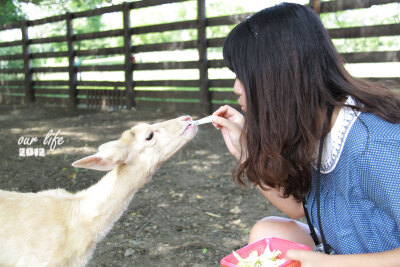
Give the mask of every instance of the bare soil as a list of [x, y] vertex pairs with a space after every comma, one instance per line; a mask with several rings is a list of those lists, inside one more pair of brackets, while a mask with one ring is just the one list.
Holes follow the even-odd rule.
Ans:
[[[219, 131], [209, 125], [202, 125], [196, 138], [160, 168], [146, 186], [137, 192], [127, 210], [105, 238], [98, 245], [88, 266], [218, 266], [221, 258], [246, 244], [249, 231], [254, 223], [265, 216], [282, 215], [277, 209], [269, 204], [254, 187], [243, 188], [233, 182], [231, 173], [236, 163], [227, 150]], [[81, 110], [69, 113], [66, 109], [33, 105], [0, 105], [0, 189], [24, 192], [35, 192], [46, 189], [61, 188], [74, 192], [84, 189], [95, 183], [102, 177], [103, 173], [91, 170], [77, 169], [71, 167], [71, 163], [80, 158], [96, 152], [99, 145], [119, 137], [122, 131], [140, 122], [152, 123], [177, 117], [183, 114], [139, 110], [110, 112]], [[42, 144], [51, 130], [55, 133], [60, 130], [58, 137], [63, 137], [63, 144], [56, 146], [52, 152], [49, 146]], [[45, 156], [19, 154], [28, 147], [41, 149], [45, 148]], [[38, 141], [30, 145], [18, 144], [22, 137], [32, 138], [37, 137]]]

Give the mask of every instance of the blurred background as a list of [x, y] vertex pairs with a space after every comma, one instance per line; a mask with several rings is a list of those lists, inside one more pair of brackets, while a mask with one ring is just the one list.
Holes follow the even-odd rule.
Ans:
[[[0, 14], [0, 103], [41, 102], [85, 108], [115, 109], [137, 107], [180, 109], [194, 108], [207, 113], [224, 103], [235, 104], [235, 97], [231, 94], [234, 75], [224, 65], [221, 59], [223, 39], [236, 24], [252, 13], [283, 1], [239, 0], [137, 1], [126, 3], [119, 0], [34, 0], [28, 1], [2, 0]], [[334, 43], [347, 62], [346, 67], [354, 76], [398, 82], [400, 75], [399, 53], [400, 49], [400, 1], [350, 1], [346, 0], [332, 1], [299, 0], [290, 2], [313, 5], [331, 34]], [[125, 15], [129, 21], [124, 24], [124, 8], [129, 10]], [[128, 27], [128, 37], [124, 37], [124, 30]], [[67, 33], [69, 20], [71, 32]], [[71, 15], [68, 21], [67, 13]]]

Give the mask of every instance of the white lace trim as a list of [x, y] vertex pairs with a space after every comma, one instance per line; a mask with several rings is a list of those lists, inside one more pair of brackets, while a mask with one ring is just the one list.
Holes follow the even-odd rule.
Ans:
[[[339, 112], [333, 127], [332, 128], [325, 138], [322, 155], [321, 164], [321, 168], [320, 173], [326, 174], [332, 172], [335, 168], [338, 162], [344, 146], [346, 139], [351, 128], [358, 117], [360, 112], [347, 107], [343, 107]], [[317, 168], [318, 147], [313, 155], [312, 159], [312, 165], [316, 170]], [[355, 101], [352, 97], [348, 97], [345, 104], [351, 105], [355, 105]]]

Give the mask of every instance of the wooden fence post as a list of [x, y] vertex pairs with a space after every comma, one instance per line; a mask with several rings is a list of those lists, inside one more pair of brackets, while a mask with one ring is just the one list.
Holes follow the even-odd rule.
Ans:
[[66, 15], [67, 34], [68, 52], [68, 58], [69, 66], [68, 64], [69, 80], [69, 101], [68, 105], [69, 109], [73, 110], [76, 109], [77, 105], [77, 66], [75, 66], [75, 58], [76, 54], [74, 50], [74, 37], [72, 21], [73, 19], [73, 14], [69, 12]]
[[23, 58], [24, 64], [25, 86], [25, 102], [30, 103], [34, 102], [35, 98], [33, 87], [33, 77], [32, 66], [30, 56], [29, 38], [28, 33], [28, 21], [22, 19], [21, 24], [22, 38]]
[[131, 36], [130, 23], [130, 3], [124, 2], [122, 6], [123, 16], [123, 30], [124, 44], [125, 64], [124, 64], [126, 95], [125, 93], [126, 101], [126, 108], [131, 109], [135, 104], [134, 94], [133, 87], [133, 77], [132, 46]]
[[310, 0], [310, 7], [319, 15], [321, 12], [321, 0]]
[[206, 24], [206, 0], [197, 0], [198, 8], [197, 26], [198, 36], [198, 40], [199, 62], [199, 67], [200, 81], [199, 79], [200, 87], [200, 103], [203, 109], [203, 112], [207, 114], [211, 114], [212, 110], [211, 99], [211, 95], [209, 85], [208, 70], [207, 47]]

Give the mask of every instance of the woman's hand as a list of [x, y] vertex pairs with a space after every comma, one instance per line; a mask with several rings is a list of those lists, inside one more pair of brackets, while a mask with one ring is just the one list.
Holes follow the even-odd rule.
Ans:
[[227, 105], [221, 107], [213, 113], [214, 117], [213, 118], [213, 125], [218, 129], [220, 129], [225, 142], [228, 149], [231, 154], [239, 161], [242, 153], [241, 148], [240, 141], [240, 137], [244, 124], [244, 118], [242, 114], [233, 108]]
[[312, 251], [298, 250], [288, 250], [287, 254], [286, 255], [287, 258], [301, 262], [301, 266], [304, 267], [316, 267], [331, 266], [333, 265], [329, 265], [329, 260], [332, 256]]
[[358, 254], [342, 255], [329, 255], [321, 253], [311, 251], [295, 250], [288, 250], [286, 256], [288, 258], [293, 260], [300, 261], [302, 267], [325, 267], [323, 266], [332, 267], [337, 266], [344, 267], [348, 267], [361, 266], [365, 267], [374, 266], [378, 266], [383, 267], [388, 266], [399, 266], [400, 248], [395, 249], [383, 252], [371, 253]]

